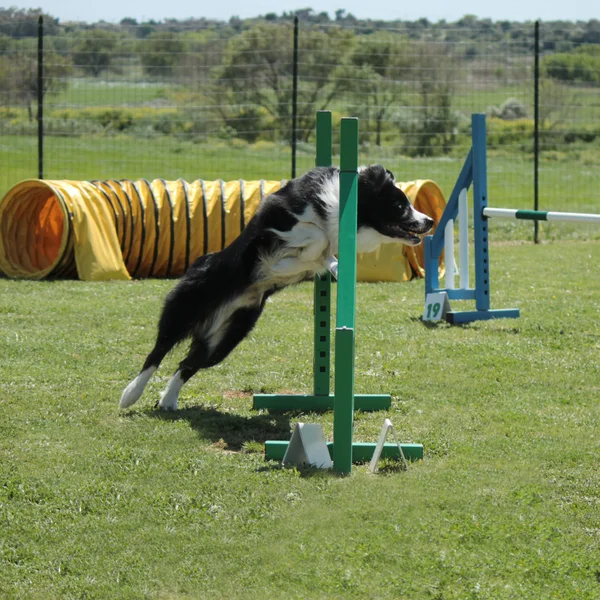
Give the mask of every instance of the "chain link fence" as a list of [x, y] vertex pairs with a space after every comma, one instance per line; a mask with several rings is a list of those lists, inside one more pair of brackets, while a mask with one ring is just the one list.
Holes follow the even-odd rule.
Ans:
[[[449, 196], [470, 144], [470, 114], [479, 111], [488, 114], [488, 155], [490, 204], [505, 207], [533, 208], [536, 198], [541, 209], [600, 213], [600, 45], [582, 24], [580, 34], [542, 22], [536, 44], [536, 24], [496, 23], [466, 18], [453, 25], [426, 23], [343, 25], [286, 20], [220, 24], [203, 22], [146, 24], [124, 21], [119, 25], [67, 26], [48, 18], [39, 37], [37, 23], [0, 24], [0, 196], [21, 179], [40, 177], [48, 179], [248, 179], [286, 179], [314, 165], [314, 122], [317, 109], [332, 109], [335, 125], [343, 115], [360, 117], [360, 158], [363, 163], [381, 162], [401, 180], [434, 179]], [[531, 228], [508, 224], [507, 236], [530, 235]]]

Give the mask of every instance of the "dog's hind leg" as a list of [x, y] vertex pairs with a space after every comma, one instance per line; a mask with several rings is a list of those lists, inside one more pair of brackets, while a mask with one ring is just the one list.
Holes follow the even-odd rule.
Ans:
[[158, 368], [159, 364], [171, 349], [164, 346], [160, 346], [158, 343], [148, 356], [141, 371], [128, 385], [123, 392], [119, 404], [120, 408], [126, 408], [134, 404], [141, 396], [148, 382], [154, 373]]
[[172, 310], [166, 307], [159, 323], [159, 329], [156, 343], [153, 349], [147, 357], [141, 370], [135, 379], [130, 382], [123, 392], [119, 404], [120, 408], [126, 408], [134, 404], [141, 396], [148, 382], [157, 369], [164, 358], [170, 352], [174, 346], [187, 336], [187, 329], [181, 323], [179, 327], [173, 328]]
[[158, 368], [153, 366], [143, 370], [130, 382], [124, 390], [120, 399], [119, 406], [121, 408], [126, 408], [134, 404], [141, 396], [148, 382], [156, 370]]
[[208, 349], [204, 340], [196, 337], [192, 340], [190, 349], [187, 356], [179, 365], [178, 369], [168, 383], [158, 403], [159, 407], [164, 410], [177, 410], [179, 394], [181, 389], [188, 379], [200, 369], [210, 365], [207, 364]]
[[212, 367], [224, 360], [227, 356], [248, 334], [252, 330], [264, 307], [264, 300], [259, 307], [241, 308], [234, 312], [227, 321], [223, 322], [217, 330], [211, 330], [209, 337], [195, 333], [188, 355], [181, 362], [177, 370], [169, 382], [159, 402], [159, 406], [164, 410], [177, 410], [179, 394], [183, 386], [198, 370]]

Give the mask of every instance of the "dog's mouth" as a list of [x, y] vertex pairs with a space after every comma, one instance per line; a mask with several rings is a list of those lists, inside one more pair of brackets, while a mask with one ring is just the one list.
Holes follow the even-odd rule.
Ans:
[[398, 239], [408, 245], [416, 245], [420, 244], [422, 240], [422, 236], [430, 230], [430, 227], [421, 227], [408, 228], [395, 224], [386, 224], [386, 225], [381, 232], [385, 236]]

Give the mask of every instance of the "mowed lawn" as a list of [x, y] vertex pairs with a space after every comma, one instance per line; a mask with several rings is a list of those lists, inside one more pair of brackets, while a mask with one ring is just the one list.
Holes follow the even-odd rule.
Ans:
[[295, 422], [320, 423], [331, 440], [333, 414], [265, 413], [251, 410], [252, 392], [311, 391], [312, 285], [304, 284], [274, 296], [252, 335], [222, 364], [197, 376], [184, 388], [180, 411], [163, 415], [153, 406], [184, 351], [181, 347], [167, 360], [137, 405], [122, 413], [117, 406], [122, 389], [138, 370], [151, 347], [160, 303], [174, 281], [87, 283], [76, 281], [33, 282], [0, 280], [0, 595], [3, 599], [138, 598], [491, 599], [596, 599], [600, 597], [600, 312], [599, 242], [590, 241], [541, 244], [496, 244], [491, 247], [492, 307], [520, 307], [522, 318], [458, 326], [422, 324], [423, 282], [358, 285], [356, 391], [392, 393], [390, 411], [356, 414], [355, 440], [375, 441], [385, 418], [390, 417], [403, 441], [423, 443], [426, 457], [404, 472], [390, 461], [375, 475], [359, 464], [348, 478], [309, 469], [284, 469], [263, 457], [265, 439], [288, 439]]

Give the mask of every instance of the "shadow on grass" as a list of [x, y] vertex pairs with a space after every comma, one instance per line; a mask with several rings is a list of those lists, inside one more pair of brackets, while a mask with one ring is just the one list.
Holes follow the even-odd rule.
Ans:
[[200, 405], [196, 407], [184, 408], [171, 413], [156, 408], [147, 413], [152, 417], [167, 421], [175, 421], [186, 420], [201, 438], [217, 443], [222, 442], [228, 450], [241, 451], [247, 442], [263, 443], [267, 440], [277, 439], [282, 440], [290, 439], [290, 413], [264, 414], [248, 417], [221, 411]]
[[435, 329], [440, 326], [444, 326], [449, 324], [444, 320], [436, 321], [424, 321], [422, 316], [408, 316], [408, 320], [413, 323], [418, 323], [429, 329]]
[[[196, 407], [185, 408], [170, 412], [164, 411], [158, 408], [149, 409], [146, 414], [150, 417], [169, 422], [187, 421], [203, 440], [207, 440], [227, 451], [238, 452], [246, 450], [246, 443], [264, 444], [268, 440], [289, 440], [291, 435], [290, 419], [302, 413], [298, 411], [274, 412], [248, 417], [221, 411], [214, 408], [201, 405]], [[291, 468], [295, 469], [301, 478], [312, 478], [345, 477], [346, 475], [330, 470], [319, 469], [308, 465], [296, 465], [292, 467], [285, 467], [278, 461], [271, 461], [258, 468], [256, 472], [270, 472], [279, 471]], [[381, 470], [385, 472], [393, 472], [394, 468], [393, 464], [388, 467], [387, 462]], [[250, 451], [257, 452], [256, 448]]]
[[257, 472], [273, 472], [294, 469], [301, 478], [308, 479], [328, 479], [332, 477], [341, 478], [347, 477], [347, 475], [338, 473], [330, 469], [321, 469], [307, 465], [302, 465], [284, 466], [279, 462], [271, 462], [257, 469]]

